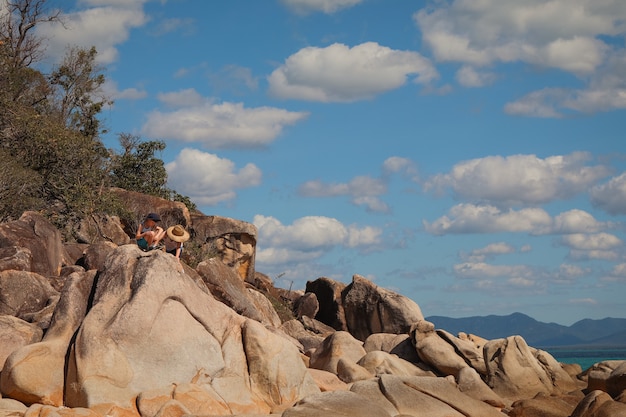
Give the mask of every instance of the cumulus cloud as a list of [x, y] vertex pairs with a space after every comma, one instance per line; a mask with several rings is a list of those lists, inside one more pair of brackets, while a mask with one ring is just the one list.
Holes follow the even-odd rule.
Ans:
[[600, 4], [593, 0], [576, 0], [573, 5], [571, 0], [539, 0], [531, 2], [520, 2], [513, 0], [489, 0], [478, 2], [455, 1], [449, 2], [439, 2], [435, 6], [423, 9], [414, 14], [414, 20], [422, 32], [424, 41], [431, 49], [436, 59], [445, 62], [457, 62], [465, 65], [457, 75], [459, 83], [466, 86], [479, 86], [482, 82], [471, 69], [502, 63], [523, 62], [531, 65], [557, 69], [574, 74], [587, 84], [581, 90], [552, 88], [532, 92], [520, 99], [507, 104], [505, 111], [511, 114], [540, 117], [561, 117], [565, 115], [565, 111], [594, 112], [626, 108], [626, 90], [622, 56], [626, 53], [624, 49], [616, 46], [611, 38], [619, 39], [626, 29], [626, 11], [621, 0], [608, 0]]
[[534, 293], [544, 292], [547, 284], [543, 277], [546, 273], [541, 273], [531, 266], [525, 265], [494, 265], [481, 262], [468, 262], [460, 264], [454, 265], [453, 269], [456, 276], [461, 279], [472, 280], [472, 289], [495, 293], [510, 293], [510, 291], [528, 291]]
[[465, 65], [457, 71], [456, 78], [460, 85], [467, 87], [482, 87], [490, 84], [494, 82], [497, 76], [494, 73], [485, 71], [478, 71], [473, 67]]
[[352, 204], [366, 207], [369, 211], [378, 212], [389, 212], [389, 207], [378, 197], [387, 192], [387, 184], [380, 179], [364, 176], [357, 176], [347, 183], [334, 183], [328, 184], [318, 180], [307, 181], [298, 187], [298, 192], [301, 196], [310, 197], [325, 197], [350, 196]]
[[361, 227], [350, 225], [346, 226], [336, 219], [322, 216], [308, 216], [297, 219], [290, 225], [284, 225], [277, 219], [270, 216], [256, 215], [253, 220], [253, 224], [257, 227], [258, 233], [259, 248], [257, 251], [256, 260], [261, 263], [271, 265], [303, 262], [315, 260], [336, 247], [355, 248], [364, 248], [379, 244], [382, 233], [381, 229], [369, 226]]
[[461, 253], [461, 257], [472, 263], [483, 262], [487, 259], [490, 259], [498, 255], [509, 254], [515, 252], [515, 247], [507, 243], [503, 242], [496, 242], [488, 245], [482, 248], [472, 250], [468, 253]]
[[[189, 142], [197, 142], [208, 148], [246, 148], [266, 146], [275, 140], [281, 133], [286, 126], [292, 125], [306, 118], [309, 114], [305, 112], [292, 112], [281, 109], [269, 107], [245, 108], [242, 103], [233, 103], [227, 102], [216, 104], [210, 102], [198, 103], [197, 96], [192, 105], [167, 112], [156, 110], [148, 114], [147, 120], [142, 129], [143, 134], [150, 137], [173, 139]], [[181, 101], [180, 97], [194, 96], [187, 90], [176, 94], [171, 93], [160, 96], [170, 104]]]
[[123, 99], [130, 100], [138, 100], [147, 97], [147, 91], [135, 88], [128, 88], [121, 90], [118, 89], [118, 85], [115, 81], [111, 80], [106, 80], [101, 89], [105, 96], [114, 100], [114, 101]]
[[235, 189], [253, 187], [260, 184], [262, 175], [261, 171], [256, 165], [249, 163], [237, 171], [234, 163], [227, 159], [220, 158], [213, 154], [207, 153], [194, 149], [184, 148], [173, 162], [168, 163], [165, 167], [168, 174], [168, 186], [182, 194], [190, 197], [192, 201], [199, 205], [215, 205], [221, 202], [232, 200], [236, 197]]
[[364, 0], [281, 0], [282, 3], [295, 12], [299, 14], [306, 14], [314, 12], [322, 12], [328, 14], [332, 14], [340, 10], [354, 6], [362, 2]]
[[145, 25], [148, 19], [142, 8], [143, 1], [130, 2], [126, 1], [94, 1], [86, 3], [93, 7], [85, 10], [64, 14], [64, 25], [49, 23], [42, 23], [37, 26], [38, 35], [47, 40], [47, 55], [53, 57], [60, 57], [64, 56], [67, 45], [72, 45], [88, 49], [94, 46], [98, 52], [97, 61], [103, 64], [108, 64], [114, 62], [118, 59], [118, 51], [116, 46], [126, 41], [132, 29]]
[[479, 66], [489, 65], [495, 62], [506, 62], [521, 61], [558, 68], [577, 73], [592, 73], [602, 60], [606, 47], [600, 36], [617, 36], [624, 31], [624, 10], [619, 0], [607, 1], [600, 7], [592, 0], [576, 0], [578, 7], [572, 7], [571, 0], [550, 0], [536, 1], [530, 4], [511, 0], [488, 0], [477, 3], [456, 0], [449, 3], [438, 3], [437, 7], [421, 9], [413, 17], [423, 33], [424, 39], [440, 61], [457, 61]]
[[438, 73], [430, 61], [416, 52], [394, 50], [371, 41], [352, 47], [337, 43], [324, 48], [314, 47], [307, 47], [288, 57], [284, 64], [272, 72], [268, 78], [270, 94], [280, 98], [327, 102], [349, 102], [371, 98], [377, 95], [403, 86], [412, 75], [416, 83], [426, 84], [438, 78]]
[[410, 159], [396, 156], [393, 156], [386, 159], [383, 163], [383, 175], [386, 176], [396, 173], [400, 173], [404, 177], [414, 182], [419, 182], [420, 178], [416, 164]]
[[575, 152], [568, 155], [547, 157], [543, 159], [534, 155], [492, 156], [460, 162], [449, 173], [436, 175], [425, 182], [424, 189], [441, 192], [449, 188], [459, 197], [476, 201], [488, 202], [492, 204], [509, 206], [518, 205], [531, 205], [545, 203], [555, 200], [570, 198], [586, 189], [610, 173], [607, 166], [586, 164], [592, 158], [588, 152]]
[[569, 258], [576, 260], [589, 260], [594, 259], [599, 260], [616, 261], [623, 258], [624, 245], [622, 240], [616, 236], [608, 233], [601, 233], [589, 234], [578, 233], [574, 234], [566, 235], [561, 238], [560, 243], [570, 249]]
[[587, 212], [576, 209], [562, 213], [552, 218], [545, 210], [538, 208], [527, 208], [519, 210], [503, 210], [497, 207], [489, 205], [477, 205], [466, 203], [456, 205], [449, 210], [448, 214], [441, 217], [432, 222], [423, 221], [424, 228], [428, 232], [435, 235], [477, 233], [523, 232], [535, 235], [558, 234], [578, 234], [593, 233], [615, 227], [613, 222], [599, 222]]
[[552, 225], [552, 220], [550, 216], [545, 210], [537, 208], [528, 208], [517, 211], [511, 209], [503, 211], [494, 206], [486, 205], [460, 204], [450, 208], [449, 213], [432, 222], [423, 221], [423, 225], [426, 231], [434, 235], [480, 233], [519, 232], [525, 232], [530, 233], [536, 230], [544, 230]]
[[597, 185], [593, 187], [590, 193], [592, 202], [595, 206], [599, 207], [609, 213], [615, 215], [626, 214], [626, 172], [612, 178], [606, 183], [601, 185]]

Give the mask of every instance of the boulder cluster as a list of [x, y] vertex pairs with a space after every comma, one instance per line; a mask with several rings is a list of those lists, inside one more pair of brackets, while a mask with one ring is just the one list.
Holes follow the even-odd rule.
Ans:
[[529, 346], [517, 335], [491, 341], [472, 334], [453, 335], [425, 320], [419, 306], [407, 297], [379, 287], [357, 274], [348, 285], [323, 277], [308, 282], [303, 292], [275, 288], [270, 278], [254, 270], [255, 226], [228, 218], [191, 215], [182, 207], [166, 202], [149, 208], [186, 226], [206, 256], [193, 268], [158, 250], [142, 252], [116, 217], [99, 218], [76, 229], [76, 242], [64, 242], [58, 229], [38, 213], [27, 212], [18, 220], [0, 224], [0, 417], [106, 417], [255, 416], [312, 417], [332, 416], [523, 417], [626, 417], [626, 361], [605, 361], [583, 371], [580, 366], [559, 363], [547, 352]]

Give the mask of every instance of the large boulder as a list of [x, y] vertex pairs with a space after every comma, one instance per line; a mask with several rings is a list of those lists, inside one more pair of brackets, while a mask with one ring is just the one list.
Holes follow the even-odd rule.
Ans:
[[23, 214], [19, 220], [0, 224], [0, 248], [13, 247], [20, 247], [28, 249], [31, 255], [31, 260], [30, 271], [37, 273], [44, 276], [58, 276], [63, 265], [67, 263], [69, 256], [66, 252], [62, 243], [61, 234], [48, 220], [38, 213], [28, 211]]
[[307, 397], [283, 413], [283, 417], [372, 416], [380, 417], [389, 416], [469, 417], [506, 417], [499, 409], [467, 396], [459, 391], [454, 384], [444, 378], [426, 377], [401, 377], [383, 374], [380, 378], [361, 381], [354, 383], [350, 391], [325, 392]]
[[260, 322], [264, 324], [276, 327], [280, 326], [281, 322], [276, 312], [269, 303], [268, 299], [252, 289], [247, 288], [235, 269], [228, 266], [216, 258], [212, 258], [202, 262], [197, 266], [196, 270], [207, 286], [214, 297], [228, 306], [238, 313], [244, 316]]
[[404, 296], [377, 286], [365, 278], [359, 275], [354, 275], [351, 284], [347, 286], [343, 292], [343, 303], [348, 331], [356, 338], [363, 341], [373, 333], [407, 334], [414, 323], [424, 318], [420, 308], [415, 302]]
[[496, 339], [487, 343], [484, 348], [484, 355], [487, 367], [487, 383], [497, 394], [506, 399], [513, 401], [530, 398], [538, 394], [557, 394], [577, 390], [577, 383], [560, 366], [557, 361], [546, 352], [536, 350], [529, 347], [521, 336], [511, 336], [505, 339]]
[[59, 406], [63, 405], [66, 360], [70, 343], [75, 333], [85, 316], [96, 273], [96, 270], [87, 272], [71, 274], [66, 281], [62, 292], [53, 314], [50, 325], [41, 342], [30, 344], [12, 353], [7, 359], [0, 375], [0, 389], [3, 394], [28, 404], [38, 403], [46, 405]]
[[442, 376], [451, 375], [456, 377], [460, 370], [469, 366], [462, 357], [458, 355], [454, 347], [440, 336], [435, 330], [434, 324], [425, 320], [419, 320], [413, 326], [411, 330], [411, 334], [417, 353], [421, 360], [437, 371]]
[[93, 300], [93, 306], [83, 321], [68, 359], [65, 399], [68, 407], [87, 407], [106, 415], [117, 409], [132, 415], [139, 393], [186, 383], [194, 384], [223, 399], [233, 414], [256, 412], [264, 413], [285, 408], [305, 396], [319, 391], [301, 359], [298, 349], [286, 339], [270, 332], [260, 323], [241, 316], [213, 297], [207, 288], [178, 268], [178, 262], [170, 255], [159, 251], [143, 252], [134, 245], [124, 245], [111, 252], [99, 277]]
[[314, 293], [318, 301], [319, 305], [318, 312], [314, 318], [319, 321], [339, 331], [347, 331], [348, 329], [346, 324], [343, 304], [342, 299], [342, 293], [346, 286], [345, 284], [325, 277], [321, 277], [313, 281], [307, 281], [305, 289], [305, 293]]
[[200, 245], [205, 258], [216, 257], [225, 264], [235, 269], [241, 280], [253, 284], [255, 280], [255, 262], [257, 230], [253, 224], [239, 220], [217, 216], [208, 216], [194, 213], [191, 217], [191, 230], [192, 239]]
[[6, 359], [12, 352], [24, 346], [41, 341], [43, 334], [42, 329], [38, 326], [27, 322], [11, 315], [0, 315], [0, 369], [3, 367]]
[[354, 338], [350, 333], [342, 331], [338, 331], [325, 338], [323, 342], [312, 354], [310, 363], [310, 367], [328, 371], [336, 374], [339, 360], [346, 360], [356, 364], [366, 353], [362, 346], [362, 342]]
[[34, 272], [10, 270], [0, 271], [0, 315], [11, 315], [26, 320], [29, 313], [34, 313], [38, 312], [57, 300], [58, 293], [44, 276]]

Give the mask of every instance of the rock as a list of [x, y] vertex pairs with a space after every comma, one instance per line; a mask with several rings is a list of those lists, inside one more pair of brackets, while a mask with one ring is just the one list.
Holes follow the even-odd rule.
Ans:
[[396, 414], [390, 414], [383, 408], [359, 394], [349, 391], [335, 391], [333, 392], [326, 392], [310, 396], [305, 398], [283, 413], [281, 417], [352, 417], [356, 416], [363, 417], [390, 417]]
[[73, 407], [87, 407], [104, 414], [113, 412], [132, 413], [136, 398], [140, 393], [176, 384], [193, 383], [202, 387], [209, 386], [226, 403], [233, 414], [256, 412], [266, 413], [286, 407], [305, 396], [320, 391], [305, 367], [295, 346], [281, 337], [266, 330], [260, 323], [242, 317], [211, 296], [209, 291], [177, 268], [178, 262], [170, 255], [159, 251], [143, 252], [134, 245], [123, 245], [109, 255], [103, 271], [99, 276], [92, 307], [83, 321], [70, 354], [66, 382], [66, 405]]
[[80, 262], [85, 270], [96, 270], [100, 271], [103, 270], [105, 261], [108, 256], [117, 246], [116, 244], [104, 241], [106, 242], [98, 242], [87, 247], [84, 252]]
[[328, 371], [337, 374], [337, 365], [340, 359], [347, 360], [355, 364], [366, 354], [361, 342], [354, 338], [350, 333], [342, 331], [337, 331], [329, 336], [323, 341], [321, 346], [311, 355], [310, 367]]
[[606, 382], [607, 393], [613, 397], [617, 397], [617, 396], [626, 390], [626, 360], [620, 363], [610, 374]]
[[299, 319], [304, 316], [315, 318], [319, 310], [319, 300], [318, 302], [317, 297], [314, 293], [310, 292], [300, 297], [295, 301], [294, 306], [294, 312], [295, 316]]
[[465, 394], [475, 399], [486, 403], [494, 407], [501, 409], [507, 406], [507, 402], [494, 392], [482, 379], [476, 370], [470, 367], [460, 369], [456, 377], [456, 381], [458, 389]]
[[39, 403], [44, 405], [63, 406], [66, 358], [71, 340], [85, 315], [95, 276], [95, 271], [79, 273], [73, 273], [67, 280], [53, 314], [50, 326], [41, 342], [30, 344], [14, 352], [8, 357], [0, 374], [0, 389], [4, 394], [27, 404]]
[[626, 404], [621, 403], [614, 401], [606, 392], [599, 390], [593, 390], [586, 395], [578, 404], [572, 413], [570, 417], [626, 417]]
[[43, 336], [43, 332], [41, 328], [18, 318], [8, 315], [0, 315], [0, 369], [4, 364], [7, 357], [14, 351], [24, 346], [34, 343], [39, 342]]
[[282, 324], [279, 329], [281, 330], [291, 337], [297, 340], [302, 346], [302, 351], [305, 352], [317, 349], [322, 343], [325, 338], [321, 336], [305, 329], [304, 325], [300, 321], [293, 319]]
[[597, 363], [593, 365], [585, 372], [587, 377], [587, 392], [598, 390], [608, 392], [607, 381], [613, 371], [621, 365], [623, 361], [619, 360], [610, 360]]
[[328, 278], [322, 277], [312, 281], [307, 281], [305, 289], [305, 294], [310, 292], [314, 293], [319, 303], [319, 310], [317, 314], [314, 318], [319, 321], [331, 327], [336, 330], [343, 331], [347, 331], [344, 309], [342, 299], [342, 293], [346, 285]]
[[514, 401], [522, 399], [532, 398], [538, 394], [558, 394], [564, 391], [576, 389], [576, 383], [560, 366], [550, 355], [543, 351], [539, 352], [528, 347], [524, 339], [519, 336], [512, 336], [505, 339], [498, 339], [488, 342], [484, 348], [484, 356], [487, 362], [487, 384], [501, 397]]
[[313, 378], [319, 388], [323, 392], [330, 391], [347, 390], [349, 389], [349, 385], [338, 378], [336, 374], [326, 371], [312, 368], [309, 368], [308, 371]]
[[31, 271], [32, 265], [32, 254], [28, 248], [13, 246], [8, 246], [6, 247], [0, 247], [0, 271], [8, 270]]
[[53, 301], [58, 294], [45, 277], [35, 272], [31, 272], [10, 270], [0, 271], [0, 315], [10, 315], [24, 319], [28, 313], [35, 313], [41, 310]]
[[366, 352], [379, 351], [384, 351], [396, 355], [400, 358], [416, 364], [422, 364], [423, 368], [425, 366], [417, 354], [415, 347], [412, 343], [410, 336], [406, 334], [399, 335], [386, 333], [376, 333], [369, 336], [364, 342], [363, 346]]
[[385, 374], [400, 376], [436, 376], [433, 372], [422, 368], [413, 363], [400, 358], [398, 356], [382, 351], [370, 351], [356, 363], [361, 366], [374, 376], [379, 376]]
[[117, 246], [131, 243], [130, 237], [124, 230], [123, 226], [120, 221], [119, 217], [115, 216], [110, 216], [106, 214], [92, 214], [91, 216], [81, 219], [78, 225], [74, 226], [70, 231], [74, 236], [78, 243], [92, 244], [98, 242], [110, 242]]
[[354, 275], [351, 283], [343, 292], [343, 303], [348, 331], [356, 338], [363, 341], [373, 333], [407, 334], [414, 323], [424, 318], [420, 308], [416, 303], [404, 296], [377, 286], [362, 276]]
[[544, 394], [539, 394], [533, 398], [529, 399], [519, 400], [512, 404], [511, 409], [507, 415], [510, 417], [569, 417], [576, 407], [582, 397], [582, 392], [580, 396], [571, 395], [569, 396], [551, 396]]
[[217, 216], [209, 216], [194, 214], [191, 217], [191, 229], [193, 240], [201, 245], [205, 260], [215, 256], [222, 262], [235, 270], [242, 281], [254, 283], [255, 277], [255, 261], [257, 230], [253, 224], [238, 220]]
[[358, 364], [346, 359], [339, 358], [337, 365], [337, 375], [340, 380], [349, 383], [373, 378], [374, 374], [371, 373], [366, 369]]
[[25, 248], [32, 254], [30, 271], [45, 276], [58, 276], [63, 265], [67, 263], [68, 256], [61, 241], [61, 234], [50, 222], [41, 215], [35, 212], [25, 212], [19, 220], [0, 224], [0, 248], [13, 247], [18, 247]]
[[487, 371], [485, 361], [483, 357], [483, 349], [478, 347], [473, 341], [463, 339], [456, 337], [444, 330], [436, 330], [436, 333], [444, 340], [453, 347], [457, 353], [466, 363], [477, 371], [481, 375], [486, 375]]
[[411, 335], [418, 355], [420, 359], [441, 375], [449, 375], [456, 376], [460, 370], [469, 366], [457, 353], [452, 345], [440, 337], [437, 333], [432, 323], [425, 320], [419, 320], [413, 326], [411, 330]]
[[275, 326], [280, 326], [280, 320], [275, 310], [272, 307], [270, 312], [267, 307], [267, 299], [261, 300], [249, 292], [244, 283], [233, 268], [229, 267], [217, 259], [213, 258], [199, 264], [196, 269], [214, 297], [228, 306], [238, 313], [244, 316], [263, 323]]

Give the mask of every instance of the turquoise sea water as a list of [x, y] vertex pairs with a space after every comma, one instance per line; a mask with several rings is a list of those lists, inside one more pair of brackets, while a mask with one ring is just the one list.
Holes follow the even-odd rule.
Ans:
[[626, 348], [608, 348], [604, 349], [590, 348], [570, 348], [559, 347], [555, 348], [541, 348], [551, 354], [557, 361], [564, 363], [578, 363], [584, 371], [596, 363], [608, 360], [626, 360]]

